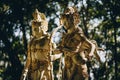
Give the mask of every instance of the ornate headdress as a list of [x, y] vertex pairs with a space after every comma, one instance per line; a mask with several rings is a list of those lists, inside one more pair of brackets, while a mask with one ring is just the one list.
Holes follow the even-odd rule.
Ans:
[[35, 25], [41, 28], [45, 31], [49, 30], [48, 29], [48, 22], [44, 13], [39, 12], [37, 8], [34, 13], [33, 11], [33, 18], [34, 18], [32, 22], [33, 28], [34, 26]]
[[78, 25], [80, 21], [79, 16], [79, 14], [76, 8], [77, 7], [67, 7], [64, 11], [64, 12], [61, 16], [61, 18], [66, 18], [71, 21], [71, 23], [75, 24], [73, 25]]

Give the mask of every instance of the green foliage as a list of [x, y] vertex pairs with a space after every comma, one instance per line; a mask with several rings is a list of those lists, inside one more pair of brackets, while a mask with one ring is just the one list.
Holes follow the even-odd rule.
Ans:
[[[68, 5], [75, 5], [78, 9], [80, 13], [81, 24], [80, 24], [84, 31], [87, 36], [91, 38], [96, 40], [99, 46], [104, 46], [105, 48], [106, 55], [105, 60], [106, 61], [103, 65], [98, 68], [94, 68], [90, 70], [93, 71], [94, 76], [93, 76], [95, 80], [116, 80], [120, 78], [120, 59], [119, 61], [120, 53], [120, 39], [119, 41], [120, 35], [120, 7], [120, 1], [118, 0], [84, 0], [86, 2], [83, 2], [83, 0], [12, 0], [1, 0], [0, 3], [0, 35], [1, 33], [0, 40], [0, 77], [4, 80], [19, 80], [23, 67], [23, 62], [24, 64], [26, 57], [25, 59], [27, 49], [27, 45], [31, 32], [30, 21], [31, 21], [33, 17], [32, 16], [33, 11], [37, 8], [39, 11], [45, 13], [49, 22], [49, 32], [51, 32], [58, 24], [59, 23], [55, 21], [60, 17], [60, 15], [63, 11]], [[101, 20], [101, 22], [96, 26], [91, 25], [90, 21], [94, 19], [98, 19], [98, 21]], [[93, 28], [92, 30], [88, 25], [92, 26]], [[108, 66], [104, 65], [107, 64]]]

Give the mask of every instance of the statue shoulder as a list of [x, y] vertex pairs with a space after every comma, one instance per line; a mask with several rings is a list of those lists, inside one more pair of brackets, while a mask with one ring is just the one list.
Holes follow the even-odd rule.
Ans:
[[31, 36], [31, 38], [29, 42], [28, 41], [28, 46], [32, 46], [31, 45], [35, 39], [35, 37]]
[[85, 36], [83, 31], [82, 28], [78, 27], [77, 30], [76, 32], [75, 30], [75, 37], [78, 38], [79, 38], [84, 41], [85, 39], [86, 41], [86, 36]]
[[85, 34], [84, 33], [82, 29], [83, 28], [78, 27], [76, 32], [81, 34]]

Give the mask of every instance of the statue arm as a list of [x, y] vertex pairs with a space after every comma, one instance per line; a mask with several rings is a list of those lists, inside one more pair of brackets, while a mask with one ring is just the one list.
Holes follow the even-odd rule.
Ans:
[[90, 43], [90, 47], [91, 49], [89, 55], [89, 57], [92, 57], [95, 51], [95, 45], [91, 42], [89, 42], [91, 41], [87, 39], [86, 41], [87, 41], [89, 45]]
[[58, 49], [56, 48], [56, 44], [54, 42], [52, 47], [54, 47], [52, 49], [54, 50], [52, 51], [53, 53], [51, 56], [51, 61], [54, 61], [61, 58], [62, 54], [62, 52]]
[[81, 47], [83, 47], [81, 48], [85, 50], [89, 49], [90, 50], [88, 54], [88, 57], [92, 57], [93, 56], [96, 49], [95, 44], [94, 44], [89, 40], [86, 38], [84, 42], [83, 42]]
[[81, 45], [80, 50], [81, 48], [80, 52], [81, 51], [89, 50], [88, 55], [88, 57], [92, 57], [96, 49], [96, 47], [94, 43], [93, 43], [88, 39], [86, 37], [83, 33], [79, 33], [81, 38]]
[[30, 65], [31, 61], [30, 63], [31, 59], [31, 55], [30, 57], [31, 53], [30, 55], [30, 50], [28, 49], [26, 62], [23, 70], [22, 75], [20, 80], [25, 80], [28, 73], [28, 72]]
[[31, 61], [30, 63], [31, 60], [30, 51], [28, 51], [27, 56], [26, 63], [24, 69], [28, 69], [30, 65]]

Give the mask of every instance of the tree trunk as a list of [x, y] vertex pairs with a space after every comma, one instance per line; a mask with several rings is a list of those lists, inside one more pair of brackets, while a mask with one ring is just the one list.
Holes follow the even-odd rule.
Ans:
[[116, 20], [116, 16], [112, 16], [115, 14], [111, 13], [111, 17], [113, 24], [114, 32], [114, 36], [113, 34], [114, 38], [114, 47], [113, 45], [114, 49], [114, 54], [112, 55], [114, 55], [113, 59], [114, 57], [115, 69], [115, 80], [119, 80], [117, 79], [118, 77], [118, 66], [117, 62], [118, 64], [117, 59], [117, 39], [116, 34], [117, 36], [117, 30], [118, 26]]
[[116, 73], [118, 73], [118, 69], [117, 58], [117, 40], [116, 36], [117, 28], [117, 24], [115, 20], [114, 21], [113, 25], [114, 23], [114, 42], [115, 40], [114, 45], [114, 56], [115, 68], [115, 80], [119, 80], [116, 78], [118, 78], [118, 74]]

